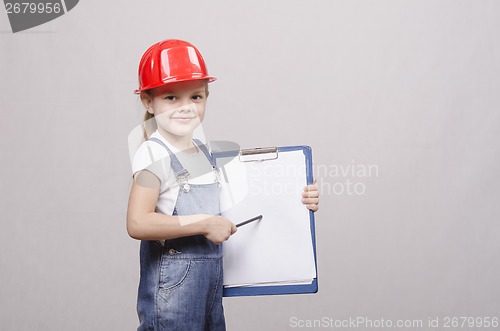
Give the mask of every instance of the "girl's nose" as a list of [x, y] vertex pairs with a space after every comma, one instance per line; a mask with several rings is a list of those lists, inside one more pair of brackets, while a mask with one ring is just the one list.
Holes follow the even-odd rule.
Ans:
[[196, 107], [194, 103], [190, 102], [187, 102], [178, 108], [178, 112], [187, 112], [196, 111]]

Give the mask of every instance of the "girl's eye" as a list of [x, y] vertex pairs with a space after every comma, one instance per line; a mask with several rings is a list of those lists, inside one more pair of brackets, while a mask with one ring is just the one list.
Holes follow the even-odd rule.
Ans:
[[194, 100], [202, 100], [203, 98], [203, 96], [201, 95], [195, 95], [191, 98]]
[[171, 101], [175, 100], [175, 96], [169, 95], [170, 96], [166, 96], [164, 99]]

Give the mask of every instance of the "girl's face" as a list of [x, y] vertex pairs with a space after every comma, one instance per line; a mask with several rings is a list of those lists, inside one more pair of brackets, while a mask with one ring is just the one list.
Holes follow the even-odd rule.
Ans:
[[141, 99], [148, 112], [154, 115], [159, 131], [164, 134], [179, 136], [177, 137], [191, 136], [195, 128], [200, 124], [204, 117], [207, 97], [207, 82], [204, 80], [195, 80], [168, 84], [154, 89], [149, 94], [143, 93]]

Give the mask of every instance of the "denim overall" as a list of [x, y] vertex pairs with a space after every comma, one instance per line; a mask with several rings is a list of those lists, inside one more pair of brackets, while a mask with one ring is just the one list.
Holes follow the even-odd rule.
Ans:
[[[155, 331], [172, 330], [187, 331], [210, 330], [225, 330], [225, 323], [222, 304], [223, 276], [222, 255], [222, 245], [215, 245], [202, 235], [197, 235], [168, 240], [162, 245], [157, 241], [141, 241], [140, 254], [141, 277], [139, 286], [137, 307], [140, 323], [138, 331], [148, 330]], [[181, 164], [178, 159], [164, 143], [155, 138], [149, 139], [158, 143], [168, 150], [171, 160], [171, 166], [180, 185], [179, 192], [173, 215], [183, 215], [204, 214], [215, 215], [220, 214], [218, 180], [211, 184], [195, 185], [187, 183], [188, 173]], [[199, 148], [207, 157], [215, 170], [214, 161], [205, 145], [195, 139]]]

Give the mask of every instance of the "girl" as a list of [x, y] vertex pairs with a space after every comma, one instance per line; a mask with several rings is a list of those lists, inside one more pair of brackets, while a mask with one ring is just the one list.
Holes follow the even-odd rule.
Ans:
[[[203, 58], [195, 46], [181, 40], [165, 40], [153, 45], [144, 53], [139, 66], [139, 88], [137, 92], [146, 110], [145, 124], [152, 124], [154, 130], [136, 152], [133, 162], [134, 181], [130, 193], [127, 216], [127, 231], [132, 238], [141, 240], [140, 255], [141, 273], [137, 307], [140, 323], [138, 330], [226, 330], [222, 304], [222, 255], [221, 244], [236, 232], [236, 226], [229, 220], [220, 216], [219, 203], [218, 178], [211, 155], [206, 146], [193, 138], [193, 132], [200, 124], [204, 117], [209, 83], [215, 80], [207, 71]], [[302, 200], [306, 207], [314, 211], [318, 209], [318, 191], [316, 185], [307, 185], [304, 190]]]

